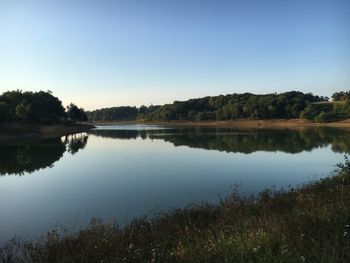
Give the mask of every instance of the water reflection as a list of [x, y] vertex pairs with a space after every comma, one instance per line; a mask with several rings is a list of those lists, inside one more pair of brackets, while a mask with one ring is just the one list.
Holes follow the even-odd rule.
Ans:
[[330, 146], [334, 152], [345, 153], [350, 153], [350, 134], [348, 129], [314, 128], [295, 130], [248, 130], [205, 128], [196, 128], [152, 129], [137, 130], [110, 129], [96, 129], [91, 131], [87, 134], [77, 134], [68, 136], [61, 138], [51, 138], [21, 145], [0, 147], [0, 175], [13, 174], [18, 175], [22, 175], [26, 173], [32, 173], [43, 168], [52, 167], [54, 163], [60, 159], [66, 151], [73, 155], [86, 147], [89, 135], [106, 138], [130, 140], [140, 138], [144, 140], [149, 139], [153, 140], [157, 139], [172, 143], [175, 147], [180, 146], [184, 146], [209, 150], [215, 150], [236, 153], [242, 153], [249, 154], [258, 151], [276, 152], [277, 151], [293, 154], [312, 150], [318, 148]]
[[9, 174], [18, 175], [23, 175], [26, 173], [32, 173], [41, 169], [50, 167], [63, 156], [64, 152], [67, 151], [73, 155], [77, 153], [80, 149], [84, 149], [87, 143], [88, 135], [84, 134], [76, 134], [74, 135], [65, 136], [63, 139], [59, 138], [51, 138], [33, 142], [24, 144], [0, 147], [0, 175], [5, 175]]
[[67, 145], [67, 151], [73, 155], [77, 153], [80, 150], [84, 149], [87, 144], [88, 139], [88, 135], [82, 134], [73, 134], [75, 135], [65, 136], [64, 140], [64, 144]]
[[146, 132], [141, 126], [132, 127], [120, 125], [93, 130], [88, 133], [53, 139], [49, 139], [15, 146], [0, 147], [0, 174], [23, 174], [34, 173], [30, 176], [1, 176], [0, 188], [0, 243], [16, 235], [26, 238], [35, 239], [56, 224], [68, 226], [74, 225], [76, 230], [88, 224], [91, 218], [96, 216], [107, 220], [114, 218], [123, 223], [140, 216], [151, 215], [156, 207], [162, 212], [170, 208], [182, 208], [190, 203], [197, 204], [204, 202], [219, 202], [218, 195], [226, 195], [232, 185], [239, 184], [239, 193], [246, 194], [257, 193], [268, 187], [288, 187], [327, 176], [335, 169], [334, 165], [342, 159], [342, 154], [334, 152], [350, 152], [349, 130], [337, 129], [277, 130], [245, 130], [205, 128], [179, 128], [155, 129], [148, 127]]
[[228, 152], [249, 154], [258, 151], [267, 151], [272, 152], [279, 151], [287, 153], [299, 153], [305, 151], [310, 151], [316, 148], [327, 147], [329, 144], [334, 152], [350, 152], [350, 134], [348, 129], [316, 128], [312, 128], [296, 130], [264, 130], [262, 129], [256, 130], [201, 128], [178, 128], [180, 129], [152, 130], [93, 130], [88, 133], [101, 137], [119, 139], [135, 139], [139, 138], [146, 139], [160, 139], [171, 143], [175, 146], [187, 146], [193, 148], [197, 148], [211, 150], [216, 150]]

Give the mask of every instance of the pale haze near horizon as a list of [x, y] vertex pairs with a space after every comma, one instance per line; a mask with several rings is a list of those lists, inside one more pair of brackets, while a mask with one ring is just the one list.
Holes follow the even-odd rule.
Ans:
[[50, 90], [66, 104], [74, 102], [88, 110], [110, 106], [163, 104], [202, 96], [248, 92], [259, 94], [295, 90], [327, 96], [338, 90], [350, 90], [350, 36], [349, 27], [350, 1], [340, 0], [296, 1], [279, 1], [275, 0], [225, 1], [188, 0], [172, 1], [162, 0], [134, 1], [25, 1], [1, 0], [0, 8], [0, 92], [16, 89], [27, 90]]

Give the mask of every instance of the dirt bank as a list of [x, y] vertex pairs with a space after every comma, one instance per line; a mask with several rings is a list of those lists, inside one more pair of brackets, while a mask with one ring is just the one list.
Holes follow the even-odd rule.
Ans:
[[24, 141], [43, 138], [47, 138], [58, 137], [75, 133], [85, 132], [95, 127], [87, 124], [73, 124], [67, 125], [59, 124], [51, 125], [33, 124], [11, 123], [3, 124], [0, 128], [0, 146], [3, 145], [13, 144], [20, 143]]
[[311, 122], [306, 120], [298, 119], [291, 119], [287, 120], [285, 119], [265, 120], [248, 120], [244, 119], [244, 120], [215, 121], [167, 121], [159, 122], [161, 121], [147, 122], [141, 122], [148, 124], [168, 125], [191, 126], [203, 126], [233, 128], [287, 128], [293, 129], [297, 128], [318, 127], [329, 127], [350, 128], [350, 119], [342, 121], [327, 123], [319, 123]]

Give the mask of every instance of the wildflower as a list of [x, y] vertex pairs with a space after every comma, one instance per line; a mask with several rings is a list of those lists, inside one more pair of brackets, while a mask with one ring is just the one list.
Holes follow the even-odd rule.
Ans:
[[305, 262], [305, 257], [303, 256], [299, 257], [301, 258], [301, 261]]
[[350, 228], [349, 227], [348, 223], [347, 225], [345, 225], [346, 228]]
[[348, 233], [346, 230], [343, 234], [343, 237], [346, 237]]
[[252, 249], [255, 254], [260, 248], [259, 244], [257, 247], [255, 247]]

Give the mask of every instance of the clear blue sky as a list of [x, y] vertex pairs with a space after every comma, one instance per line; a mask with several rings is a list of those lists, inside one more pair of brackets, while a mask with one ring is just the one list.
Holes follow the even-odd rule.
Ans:
[[34, 90], [50, 90], [66, 104], [72, 101], [87, 109], [123, 105], [160, 104], [201, 96], [244, 92], [265, 93], [298, 90], [328, 96], [336, 90], [350, 90], [350, 0], [210, 0], [122, 0], [118, 1], [96, 0], [21, 1], [17, 0], [0, 0], [0, 92], [11, 89]]

